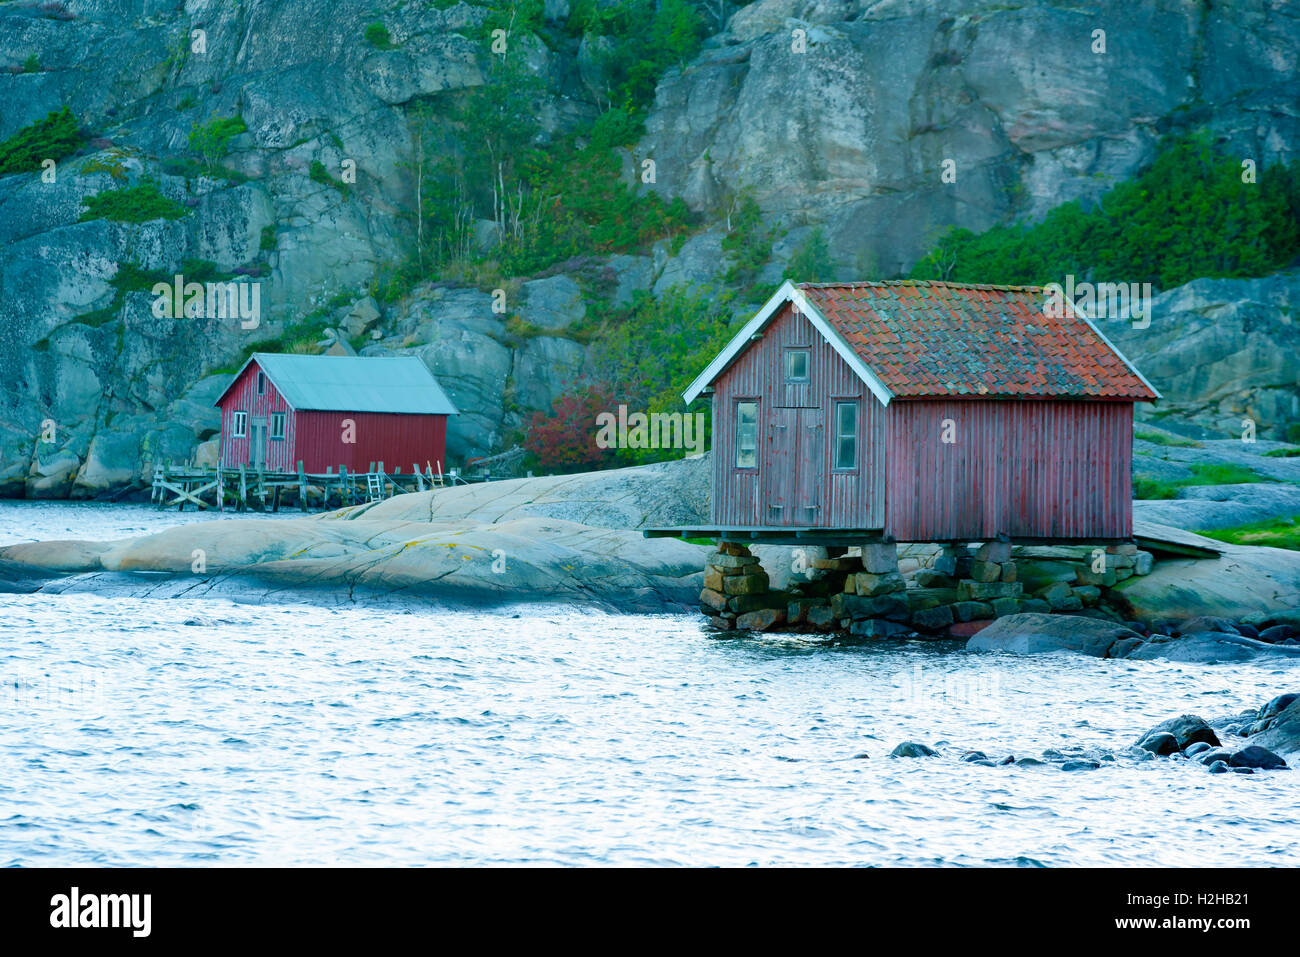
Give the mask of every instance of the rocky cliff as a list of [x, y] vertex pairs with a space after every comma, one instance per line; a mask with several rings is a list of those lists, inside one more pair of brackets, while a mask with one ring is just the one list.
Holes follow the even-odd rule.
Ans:
[[[384, 271], [410, 254], [421, 122], [454, 146], [448, 99], [483, 84], [492, 60], [485, 7], [471, 4], [333, 0], [162, 3], [156, 0], [8, 1], [0, 13], [0, 140], [68, 105], [89, 138], [53, 171], [0, 175], [0, 495], [90, 496], [131, 483], [151, 461], [209, 455], [218, 420], [210, 405], [242, 357], [257, 344], [375, 354], [414, 349], [440, 376], [463, 411], [450, 436], [452, 457], [486, 453], [587, 372], [590, 351], [578, 329], [589, 309], [589, 284], [564, 267], [506, 283], [507, 310], [497, 311], [491, 289], [445, 283], [436, 272], [395, 297], [381, 294]], [[721, 282], [730, 261], [722, 246], [739, 196], [750, 195], [780, 232], [761, 276], [772, 281], [813, 227], [824, 226], [839, 277], [885, 278], [906, 270], [941, 229], [1035, 218], [1064, 200], [1093, 197], [1147, 164], [1162, 133], [1205, 127], [1224, 148], [1261, 163], [1293, 157], [1300, 137], [1300, 23], [1288, 2], [1030, 3], [764, 0], [728, 12], [694, 57], [661, 75], [640, 142], [623, 151], [626, 177], [651, 158], [656, 174], [637, 188], [686, 202], [696, 217], [685, 243], [662, 241], [598, 263], [619, 303], [640, 291]], [[1263, 430], [1296, 413], [1295, 274], [1271, 280], [1204, 283], [1171, 292], [1148, 333], [1120, 338], [1190, 421], [1213, 431], [1242, 414], [1258, 414]], [[567, 0], [546, 0], [538, 31], [516, 36], [541, 87], [537, 105], [542, 145], [591, 121], [603, 105], [597, 37], [576, 29]], [[262, 309], [255, 326], [231, 318], [158, 317], [147, 279], [197, 269], [215, 278], [259, 283]], [[149, 183], [177, 208], [176, 216], [136, 222], [82, 216], [86, 197]], [[241, 119], [217, 166], [194, 144], [193, 131], [220, 118]], [[474, 223], [475, 242], [492, 245], [491, 222]]]

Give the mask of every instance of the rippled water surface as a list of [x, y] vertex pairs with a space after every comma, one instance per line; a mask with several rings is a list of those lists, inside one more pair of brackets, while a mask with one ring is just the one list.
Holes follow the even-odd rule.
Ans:
[[[632, 617], [538, 608], [472, 614], [414, 605], [407, 611], [66, 595], [1, 595], [0, 863], [9, 864], [844, 864], [1297, 864], [1297, 774], [1213, 775], [1184, 761], [1119, 759], [1091, 772], [972, 766], [955, 760], [967, 748], [1029, 756], [1048, 748], [1121, 748], [1149, 725], [1183, 711], [1214, 718], [1300, 688], [1297, 664], [1210, 666], [1098, 660], [1063, 656], [979, 656], [918, 644], [831, 648], [789, 640], [711, 640], [692, 616]], [[0, 504], [0, 542], [68, 536], [118, 537], [192, 518], [127, 507]], [[938, 759], [889, 759], [894, 744], [911, 739], [938, 745]]]

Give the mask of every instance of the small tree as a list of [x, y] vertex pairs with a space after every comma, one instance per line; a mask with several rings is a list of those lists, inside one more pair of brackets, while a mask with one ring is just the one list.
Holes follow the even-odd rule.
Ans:
[[205, 124], [194, 124], [188, 139], [189, 147], [201, 156], [209, 171], [215, 170], [218, 162], [228, 154], [230, 141], [237, 135], [246, 131], [247, 127], [241, 116], [223, 117], [217, 116]]
[[524, 448], [534, 455], [540, 468], [551, 471], [566, 472], [589, 470], [598, 467], [607, 460], [609, 453], [596, 445], [597, 417], [601, 412], [611, 411], [609, 394], [601, 389], [589, 388], [563, 395], [555, 400], [549, 415], [537, 411], [531, 418], [523, 442]]

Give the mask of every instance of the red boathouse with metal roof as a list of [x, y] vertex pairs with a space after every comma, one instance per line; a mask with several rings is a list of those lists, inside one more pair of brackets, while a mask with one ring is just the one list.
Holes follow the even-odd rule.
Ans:
[[417, 357], [364, 357], [254, 353], [215, 404], [221, 408], [220, 464], [224, 469], [245, 466], [283, 472], [293, 472], [300, 461], [307, 473], [321, 473], [341, 467], [351, 472], [368, 472], [372, 463], [384, 462], [387, 467], [446, 470], [445, 449], [448, 417], [459, 413], [426, 365]]
[[840, 529], [911, 542], [987, 540], [1001, 535], [1018, 539], [1126, 539], [1132, 535], [1131, 471], [1133, 403], [1158, 399], [1160, 394], [1091, 322], [1068, 305], [1054, 310], [1043, 288], [911, 281], [784, 285], [685, 391], [687, 403], [706, 393], [713, 398], [712, 526], [778, 533]]

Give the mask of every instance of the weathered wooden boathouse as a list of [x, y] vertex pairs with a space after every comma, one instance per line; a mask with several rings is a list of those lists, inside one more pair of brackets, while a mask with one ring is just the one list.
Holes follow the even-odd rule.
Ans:
[[353, 357], [257, 353], [250, 357], [215, 404], [221, 409], [220, 464], [221, 468], [292, 472], [299, 467], [313, 474], [336, 468], [365, 473], [376, 463], [431, 463], [438, 474], [445, 470], [447, 420], [458, 412], [426, 365], [417, 357]]
[[1158, 392], [1087, 319], [1071, 310], [1054, 319], [1044, 307], [1045, 295], [1040, 288], [902, 281], [840, 284], [785, 284], [684, 392], [685, 401], [712, 394], [714, 442], [711, 520], [720, 528], [856, 530], [899, 541], [985, 540], [999, 536], [1056, 541], [1122, 539], [1132, 534], [1131, 479], [1133, 403], [1158, 399]]
[[[713, 398], [711, 518], [707, 528], [648, 529], [645, 534], [716, 538], [721, 545], [707, 565], [701, 606], [716, 627], [766, 628], [783, 623], [805, 629], [888, 635], [914, 629], [968, 634], [993, 617], [1023, 611], [1072, 611], [1098, 604], [1107, 588], [1150, 571], [1152, 556], [1133, 541], [1131, 470], [1133, 403], [1158, 400], [1160, 394], [1090, 321], [1067, 306], [1056, 315], [1041, 288], [909, 281], [783, 285], [687, 388], [683, 399]], [[809, 561], [807, 576], [786, 593], [769, 592], [768, 576], [746, 547], [753, 543], [823, 546]], [[1011, 542], [1077, 548], [1063, 581], [1019, 581]], [[910, 581], [898, 573], [897, 542], [942, 544]]]

